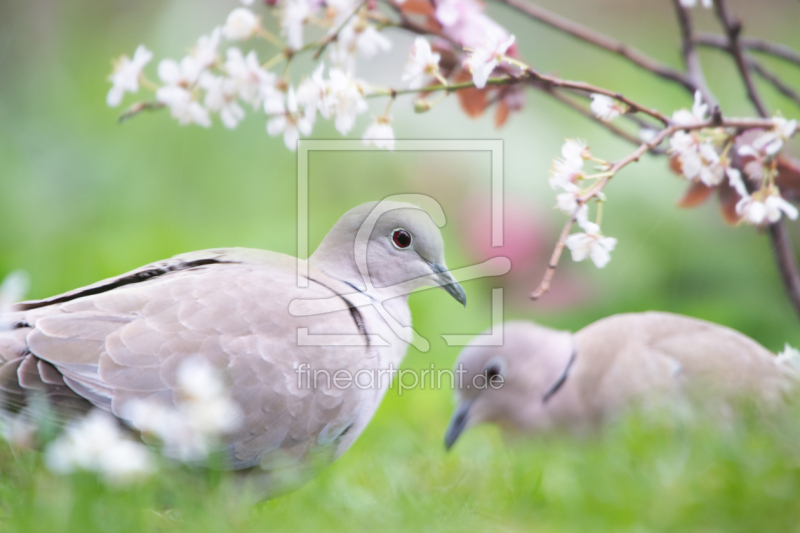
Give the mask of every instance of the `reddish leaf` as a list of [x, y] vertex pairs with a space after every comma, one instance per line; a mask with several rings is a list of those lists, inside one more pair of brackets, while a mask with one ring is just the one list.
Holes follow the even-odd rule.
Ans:
[[408, 14], [413, 14], [424, 15], [429, 17], [433, 17], [435, 12], [434, 8], [431, 2], [427, 0], [406, 0], [401, 6], [401, 12]]
[[728, 224], [735, 225], [739, 222], [740, 217], [735, 208], [740, 198], [737, 192], [729, 185], [727, 181], [723, 181], [718, 187], [718, 193], [720, 204], [722, 217]]
[[496, 107], [494, 120], [496, 129], [502, 127], [506, 121], [509, 115], [510, 109], [508, 105], [505, 100], [501, 100]]
[[702, 204], [708, 199], [713, 191], [713, 189], [700, 182], [692, 182], [682, 198], [678, 202], [678, 206], [682, 208], [691, 208]]
[[[461, 107], [467, 115], [473, 118], [481, 116], [488, 105], [487, 96], [487, 88], [482, 89], [470, 88], [457, 91], [457, 93]], [[469, 73], [462, 71], [456, 75], [455, 80], [457, 83], [472, 79]]]
[[683, 175], [682, 166], [680, 159], [677, 155], [672, 155], [669, 159], [669, 166], [670, 170], [676, 174], [681, 176]]

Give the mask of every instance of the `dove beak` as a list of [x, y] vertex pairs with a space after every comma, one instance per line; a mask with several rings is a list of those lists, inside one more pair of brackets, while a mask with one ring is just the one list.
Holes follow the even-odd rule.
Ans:
[[439, 285], [459, 302], [464, 306], [466, 306], [466, 294], [463, 288], [452, 276], [446, 266], [435, 262], [428, 262], [428, 264], [436, 275], [436, 283]]
[[450, 450], [453, 445], [460, 435], [467, 427], [469, 411], [474, 400], [466, 400], [458, 404], [453, 414], [445, 434], [444, 442], [446, 450]]

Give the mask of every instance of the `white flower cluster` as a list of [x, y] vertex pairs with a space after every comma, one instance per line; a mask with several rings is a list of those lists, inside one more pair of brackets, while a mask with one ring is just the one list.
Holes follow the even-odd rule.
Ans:
[[45, 454], [45, 462], [49, 469], [56, 473], [65, 474], [80, 470], [98, 473], [105, 481], [113, 484], [124, 484], [146, 476], [154, 470], [154, 464], [148, 449], [142, 444], [127, 437], [114, 417], [104, 411], [97, 409], [67, 426], [62, 434], [47, 447]]
[[605, 267], [610, 260], [610, 255], [618, 241], [614, 238], [603, 236], [598, 222], [588, 221], [588, 205], [580, 203], [579, 198], [587, 192], [582, 188], [583, 182], [594, 180], [603, 176], [603, 174], [592, 175], [585, 173], [583, 168], [586, 160], [597, 160], [592, 157], [585, 142], [578, 140], [567, 140], [561, 148], [562, 158], [555, 160], [549, 181], [552, 189], [564, 191], [557, 195], [557, 208], [570, 216], [575, 216], [576, 221], [583, 231], [569, 235], [565, 241], [565, 245], [571, 252], [573, 260], [577, 262], [590, 258], [599, 269]]
[[197, 461], [205, 458], [213, 451], [223, 435], [239, 428], [243, 420], [240, 406], [230, 398], [222, 379], [214, 368], [202, 358], [191, 358], [182, 362], [177, 372], [177, 384], [175, 406], [167, 405], [160, 401], [150, 399], [132, 400], [122, 407], [122, 416], [146, 437], [155, 437], [163, 445], [162, 454], [183, 461]]
[[[698, 0], [680, 0], [681, 6], [688, 9], [693, 8], [698, 5]], [[700, 0], [700, 2], [704, 8], [709, 9], [713, 7], [713, 0]]]
[[[124, 56], [118, 59], [109, 80], [112, 85], [107, 98], [108, 106], [120, 106], [125, 93], [138, 93], [140, 86], [155, 91], [155, 104], [166, 107], [179, 124], [210, 127], [216, 114], [226, 128], [235, 128], [246, 115], [245, 108], [250, 107], [267, 115], [267, 133], [273, 136], [282, 135], [287, 148], [295, 151], [299, 137], [310, 135], [318, 112], [325, 120], [332, 119], [339, 133], [346, 135], [354, 128], [358, 116], [368, 110], [365, 98], [370, 93], [394, 95], [391, 89], [376, 90], [355, 75], [357, 58], [369, 59], [392, 48], [392, 43], [381, 31], [388, 19], [375, 4], [358, 0], [278, 0], [268, 3], [279, 18], [282, 40], [265, 29], [261, 18], [248, 7], [239, 7], [230, 12], [224, 24], [199, 39], [188, 55], [179, 60], [165, 59], [158, 64], [158, 84], [144, 76], [144, 69], [154, 55], [142, 45], [138, 47], [132, 59]], [[470, 51], [463, 68], [471, 72], [476, 86], [482, 87], [514, 43], [514, 37], [483, 13], [483, 5], [476, 0], [440, 0], [430, 17], [441, 26], [443, 34]], [[403, 73], [403, 80], [412, 89], [420, 88], [432, 78], [447, 83], [439, 71], [440, 53], [434, 53], [425, 37], [417, 37], [410, 60]], [[276, 75], [271, 69], [284, 62], [288, 67], [294, 55], [311, 50], [326, 51], [327, 66], [323, 64], [295, 87], [288, 77], [286, 67], [283, 75]], [[364, 143], [391, 150], [395, 144], [388, 108], [384, 115], [376, 117], [363, 136]], [[236, 46], [225, 47], [226, 43], [255, 43], [256, 38], [277, 47], [276, 55], [262, 64], [255, 49], [244, 51]], [[325, 35], [309, 42], [307, 35], [313, 27], [321, 28]], [[403, 1], [398, 1], [392, 6], [402, 10]], [[251, 0], [241, 2], [251, 7]], [[322, 76], [327, 67], [328, 78]], [[452, 50], [461, 53], [457, 45]]]

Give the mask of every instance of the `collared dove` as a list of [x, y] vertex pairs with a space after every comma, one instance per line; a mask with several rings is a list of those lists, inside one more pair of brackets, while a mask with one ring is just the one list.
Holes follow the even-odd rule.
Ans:
[[[229, 467], [268, 478], [275, 470], [300, 472], [319, 465], [319, 450], [328, 450], [324, 463], [334, 461], [350, 446], [366, 426], [386, 391], [387, 380], [377, 381], [375, 387], [338, 386], [327, 378], [311, 381], [297, 372], [299, 367], [329, 375], [341, 370], [351, 375], [399, 364], [407, 347], [379, 312], [387, 312], [403, 326], [411, 326], [406, 294], [419, 287], [440, 285], [464, 305], [466, 294], [445, 267], [443, 241], [438, 227], [426, 211], [407, 203], [385, 202], [360, 205], [339, 218], [308, 262], [307, 288], [298, 287], [298, 260], [280, 253], [240, 248], [207, 250], [183, 254], [58, 296], [18, 304], [0, 319], [11, 326], [0, 331], [0, 388], [5, 409], [19, 409], [33, 391], [43, 392], [59, 413], [81, 413], [95, 407], [124, 419], [124, 405], [133, 399], [158, 400], [168, 405], [176, 403], [176, 369], [187, 358], [199, 356], [221, 371], [230, 384], [230, 394], [243, 411], [243, 425], [223, 438]], [[374, 227], [363, 235], [371, 283], [366, 284], [357, 265], [357, 233], [367, 219]], [[383, 300], [384, 309], [350, 304], [357, 299]], [[298, 304], [303, 313], [290, 313], [290, 305]], [[308, 480], [310, 472], [294, 479], [298, 484]], [[299, 343], [303, 331], [312, 340]], [[400, 283], [405, 290], [391, 292]]]
[[591, 324], [576, 333], [558, 331], [527, 322], [505, 323], [503, 346], [481, 346], [476, 342], [463, 349], [456, 362], [458, 401], [445, 436], [445, 445], [449, 449], [464, 430], [483, 422], [495, 423], [507, 434], [535, 433], [557, 428], [571, 430], [589, 427], [618, 414], [633, 404], [679, 397], [699, 400], [704, 398], [731, 399], [738, 395], [746, 395], [773, 403], [796, 382], [792, 370], [777, 357], [752, 339], [732, 329], [689, 317], [661, 312], [646, 312], [614, 315]]

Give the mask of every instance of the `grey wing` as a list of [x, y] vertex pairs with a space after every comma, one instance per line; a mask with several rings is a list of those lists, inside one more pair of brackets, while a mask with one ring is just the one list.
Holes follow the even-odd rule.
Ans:
[[296, 367], [303, 362], [319, 368], [356, 370], [365, 360], [365, 346], [297, 346], [298, 328], [307, 327], [309, 332], [358, 334], [358, 326], [346, 310], [305, 318], [293, 317], [287, 310], [293, 298], [329, 298], [334, 292], [318, 283], [305, 290], [297, 289], [293, 260], [287, 262], [276, 254], [262, 253], [246, 260], [233, 261], [228, 253], [224, 259], [188, 265], [177, 260], [167, 271], [132, 281], [124, 276], [59, 297], [21, 305], [22, 310], [9, 316], [14, 328], [0, 333], [0, 354], [6, 361], [0, 368], [0, 385], [10, 406], [21, 404], [27, 391], [43, 389], [59, 408], [72, 402], [81, 411], [95, 406], [120, 416], [122, 406], [131, 399], [152, 397], [168, 403], [175, 403], [176, 369], [189, 356], [201, 356], [228, 375], [232, 396], [244, 410], [245, 422], [239, 431], [227, 437], [233, 468], [245, 468], [258, 463], [267, 453], [277, 451], [299, 460], [321, 439], [347, 422], [358, 409], [358, 398], [353, 391], [331, 387], [305, 388], [298, 381]]

